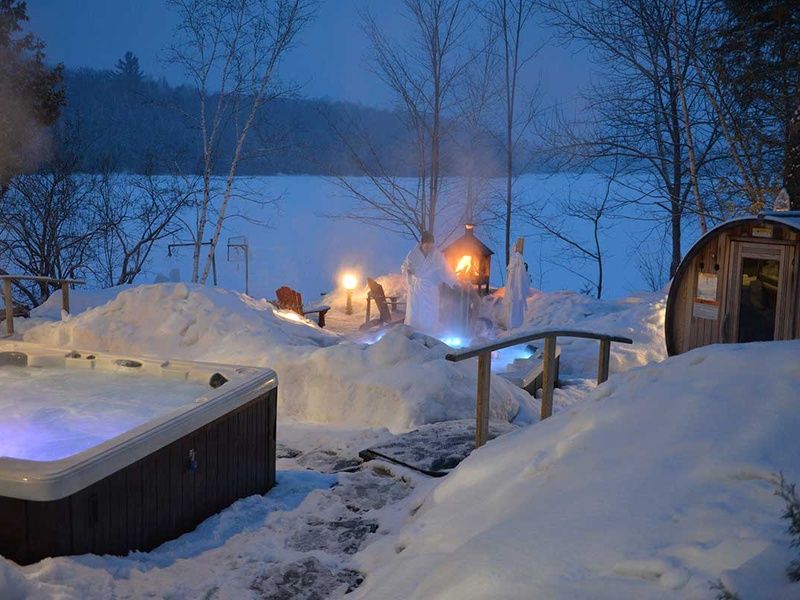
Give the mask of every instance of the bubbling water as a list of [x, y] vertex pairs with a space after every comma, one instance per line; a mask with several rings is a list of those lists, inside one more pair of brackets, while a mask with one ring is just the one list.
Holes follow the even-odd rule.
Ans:
[[138, 374], [125, 374], [99, 371], [44, 368], [0, 367], [0, 456], [40, 461], [55, 460], [67, 457], [99, 444], [163, 414], [191, 404], [210, 390], [208, 386], [195, 382], [179, 382]]

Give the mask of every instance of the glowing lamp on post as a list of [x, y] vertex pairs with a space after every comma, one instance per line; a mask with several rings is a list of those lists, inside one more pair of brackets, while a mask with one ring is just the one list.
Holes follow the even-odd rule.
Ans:
[[353, 315], [352, 298], [352, 294], [357, 285], [357, 277], [352, 274], [345, 274], [342, 280], [342, 284], [346, 291], [347, 292], [345, 313], [348, 315]]

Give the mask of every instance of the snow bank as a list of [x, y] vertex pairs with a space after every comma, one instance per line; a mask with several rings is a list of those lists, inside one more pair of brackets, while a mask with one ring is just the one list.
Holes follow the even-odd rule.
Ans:
[[713, 598], [708, 582], [719, 578], [743, 598], [800, 598], [800, 584], [790, 584], [783, 573], [792, 557], [781, 514], [785, 506], [775, 495], [775, 474], [782, 470], [789, 481], [800, 482], [800, 414], [798, 402], [800, 341], [705, 347], [660, 363], [614, 376], [579, 407], [498, 439], [474, 453], [430, 493], [399, 537], [388, 539], [364, 557], [369, 573], [365, 584], [356, 594], [363, 598], [658, 598]]
[[[130, 285], [123, 285], [109, 288], [88, 290], [83, 289], [71, 290], [69, 295], [70, 303], [70, 313], [77, 314], [104, 304], [114, 299], [121, 292], [134, 287]], [[31, 311], [31, 318], [57, 320], [61, 318], [62, 302], [62, 290], [56, 290], [45, 302]]]
[[63, 321], [41, 325], [25, 332], [24, 340], [59, 346], [197, 360], [217, 360], [221, 362], [261, 365], [282, 357], [294, 348], [331, 346], [339, 341], [337, 337], [327, 333], [290, 311], [279, 311], [267, 302], [218, 288], [209, 288], [178, 283], [138, 286], [121, 292], [107, 303], [77, 315], [70, 315]]
[[[634, 345], [612, 344], [610, 368], [612, 372], [619, 372], [667, 358], [664, 337], [664, 322], [666, 295], [662, 293], [646, 293], [609, 301], [598, 300], [582, 294], [567, 291], [547, 292], [532, 290], [529, 295], [524, 325], [507, 334], [548, 329], [579, 329], [625, 336], [633, 339]], [[562, 347], [561, 364], [561, 374], [592, 378], [596, 375], [598, 346], [596, 341], [565, 338], [559, 338], [558, 343]], [[485, 298], [485, 308], [495, 321], [499, 321], [499, 316], [502, 312], [502, 288], [498, 294]]]
[[[470, 362], [455, 364], [443, 360], [449, 348], [442, 343], [399, 326], [373, 345], [348, 342], [289, 311], [280, 311], [268, 302], [225, 290], [177, 283], [138, 286], [121, 292], [110, 302], [57, 322], [41, 323], [25, 330], [24, 340], [55, 346], [130, 354], [273, 367], [279, 375], [279, 408], [282, 415], [310, 421], [386, 427], [398, 432], [425, 423], [473, 417], [477, 367]], [[492, 417], [509, 421], [520, 415], [526, 420], [536, 413], [535, 399], [498, 377], [493, 381]]]
[[[474, 418], [477, 368], [474, 361], [454, 363], [445, 360], [445, 355], [453, 350], [436, 339], [415, 332], [406, 326], [398, 326], [390, 330], [374, 345], [347, 343], [309, 354], [305, 361], [282, 365], [278, 370], [281, 386], [288, 381], [298, 384], [291, 396], [284, 391], [284, 413], [295, 418], [320, 422], [342, 422], [387, 427], [393, 431], [403, 431], [418, 425], [462, 418]], [[491, 418], [508, 421], [519, 417], [522, 422], [534, 421], [539, 410], [537, 401], [502, 378], [493, 377], [492, 381]]]

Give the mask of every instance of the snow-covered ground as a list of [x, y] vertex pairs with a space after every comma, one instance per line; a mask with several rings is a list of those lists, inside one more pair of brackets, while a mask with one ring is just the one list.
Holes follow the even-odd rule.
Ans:
[[[315, 598], [340, 597], [349, 590], [364, 598], [582, 598], [710, 598], [709, 582], [720, 578], [744, 599], [800, 597], [781, 572], [791, 558], [773, 477], [782, 470], [790, 481], [800, 481], [800, 413], [796, 409], [800, 342], [707, 347], [666, 361], [663, 346], [664, 294], [641, 294], [602, 303], [574, 292], [532, 292], [526, 328], [563, 327], [598, 330], [632, 337], [634, 346], [613, 345], [611, 380], [595, 388], [597, 342], [561, 340], [563, 389], [556, 391], [556, 417], [501, 436], [473, 454], [445, 478], [439, 481], [383, 461], [360, 462], [358, 451], [391, 440], [393, 433], [436, 421], [473, 418], [476, 370], [472, 361], [456, 364], [444, 361], [447, 345], [399, 326], [381, 335], [362, 331], [365, 289], [353, 293], [355, 315], [344, 315], [345, 293], [338, 289], [328, 296], [330, 330], [273, 307], [269, 302], [225, 290], [169, 283], [134, 287], [101, 296], [76, 290], [73, 315], [60, 316], [58, 295], [17, 325], [25, 340], [72, 348], [268, 366], [279, 372], [278, 486], [267, 495], [242, 499], [191, 532], [150, 552], [120, 557], [61, 557], [22, 568], [0, 559], [0, 589], [2, 598]], [[493, 380], [492, 417], [520, 425], [536, 421], [537, 401], [496, 376]], [[403, 292], [398, 275], [379, 278], [389, 294]], [[498, 309], [491, 297], [484, 306], [489, 314]]]
[[789, 481], [800, 482], [800, 412], [798, 406], [800, 341], [702, 348], [667, 361], [617, 375], [595, 391], [586, 402], [547, 421], [504, 436], [475, 452], [430, 493], [399, 535], [384, 538], [364, 557], [368, 578], [356, 597], [390, 599], [425, 598], [661, 598], [713, 598], [709, 583], [720, 579], [741, 598], [800, 598], [800, 583], [790, 584], [784, 572], [793, 556], [781, 517], [785, 506], [775, 495], [777, 474], [782, 471]]

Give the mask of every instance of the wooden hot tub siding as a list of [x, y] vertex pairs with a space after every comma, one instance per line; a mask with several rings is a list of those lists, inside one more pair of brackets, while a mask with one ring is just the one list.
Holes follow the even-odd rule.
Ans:
[[[87, 553], [123, 555], [133, 550], [149, 551], [164, 542], [192, 530], [202, 521], [243, 497], [265, 493], [275, 484], [276, 430], [276, 409], [277, 389], [273, 389], [242, 406], [78, 492], [59, 500], [42, 502], [0, 497], [0, 554], [20, 564], [29, 564], [50, 556], [83, 554]], [[190, 450], [194, 450], [197, 469], [190, 468]]]

